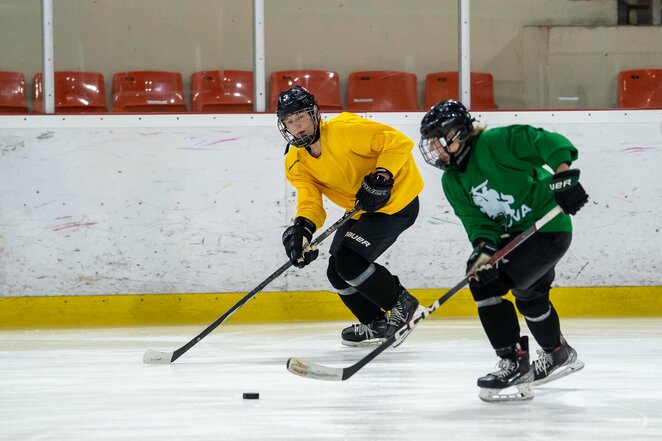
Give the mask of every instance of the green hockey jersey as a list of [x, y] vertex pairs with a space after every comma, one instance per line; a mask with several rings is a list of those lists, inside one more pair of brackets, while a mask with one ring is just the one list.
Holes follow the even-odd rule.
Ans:
[[[570, 163], [578, 158], [577, 150], [568, 139], [560, 134], [526, 125], [514, 125], [486, 130], [474, 140], [466, 170], [462, 172], [452, 169], [446, 170], [442, 177], [443, 190], [456, 215], [460, 218], [471, 242], [475, 243], [479, 239], [487, 240], [499, 246], [501, 234], [521, 232], [532, 225], [555, 205], [553, 194], [549, 187], [552, 175], [542, 167], [547, 164], [553, 171], [563, 162]], [[570, 216], [562, 213], [542, 228], [542, 232], [572, 232]]]

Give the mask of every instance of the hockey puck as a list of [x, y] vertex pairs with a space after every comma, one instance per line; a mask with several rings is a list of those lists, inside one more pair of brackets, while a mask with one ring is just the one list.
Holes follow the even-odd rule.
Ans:
[[259, 393], [251, 392], [247, 392], [243, 393], [243, 399], [259, 399]]

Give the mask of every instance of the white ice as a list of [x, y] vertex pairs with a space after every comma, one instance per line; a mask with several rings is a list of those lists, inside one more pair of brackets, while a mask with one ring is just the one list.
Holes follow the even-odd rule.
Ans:
[[[401, 347], [386, 351], [345, 382], [327, 382], [301, 378], [286, 371], [287, 357], [296, 356], [332, 366], [351, 365], [370, 349], [343, 348], [338, 338], [342, 322], [241, 325], [225, 323], [171, 365], [144, 365], [141, 358], [146, 349], [173, 351], [191, 339], [206, 326], [2, 331], [0, 335], [0, 439], [5, 440], [340, 440], [584, 440], [662, 440], [662, 319], [562, 319], [563, 332], [587, 365], [582, 371], [535, 389], [536, 396], [531, 402], [487, 404], [479, 400], [475, 379], [493, 369], [497, 361], [476, 318], [456, 319], [431, 318], [421, 323]], [[260, 392], [260, 400], [242, 400], [242, 392]]]

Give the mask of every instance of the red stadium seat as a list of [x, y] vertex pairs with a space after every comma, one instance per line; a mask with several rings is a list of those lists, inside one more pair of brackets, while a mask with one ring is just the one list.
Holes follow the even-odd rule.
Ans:
[[130, 71], [113, 74], [113, 112], [129, 112], [148, 113], [161, 112], [172, 113], [183, 112], [187, 110], [184, 98], [182, 77], [180, 73], [176, 72], [152, 71]]
[[419, 111], [416, 75], [412, 73], [393, 71], [362, 71], [350, 73], [348, 82], [347, 109], [354, 112], [379, 111]]
[[342, 106], [340, 96], [340, 90], [339, 77], [337, 73], [332, 71], [314, 70], [285, 70], [272, 72], [270, 76], [270, 111], [275, 112], [277, 103], [278, 95], [283, 91], [295, 85], [301, 85], [314, 95], [321, 111], [342, 111]]
[[[100, 113], [107, 112], [104, 78], [102, 73], [74, 71], [56, 71], [54, 75], [55, 81], [54, 93], [55, 113]], [[34, 92], [33, 113], [44, 113], [43, 94], [43, 82], [42, 73], [36, 73], [34, 77]]]
[[620, 72], [618, 76], [618, 106], [622, 108], [662, 108], [662, 69], [642, 69], [638, 70], [628, 70]]
[[23, 73], [15, 72], [0, 72], [0, 114], [15, 114], [28, 113], [25, 92], [25, 81]]
[[194, 72], [191, 76], [192, 110], [194, 112], [246, 113], [254, 111], [254, 87], [253, 72], [244, 70], [215, 70]]
[[[435, 72], [426, 75], [425, 86], [425, 96], [424, 101], [426, 110], [430, 108], [440, 101], [448, 99], [453, 99], [457, 100], [459, 95], [459, 85], [458, 72]], [[494, 99], [493, 77], [490, 73], [475, 72], [471, 72], [470, 76], [471, 88], [471, 110], [492, 110], [497, 108]]]

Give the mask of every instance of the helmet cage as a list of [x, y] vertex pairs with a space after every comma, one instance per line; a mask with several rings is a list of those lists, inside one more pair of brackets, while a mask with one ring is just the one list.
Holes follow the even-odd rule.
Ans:
[[[429, 164], [443, 170], [454, 168], [462, 168], [468, 158], [470, 146], [467, 142], [473, 131], [473, 125], [474, 119], [460, 102], [453, 100], [447, 100], [439, 103], [430, 109], [421, 122], [421, 133], [422, 137], [419, 143], [419, 148], [425, 161]], [[437, 139], [440, 145], [448, 156], [449, 159], [442, 159], [438, 147], [431, 145]], [[460, 141], [460, 148], [457, 152], [451, 153], [448, 148], [455, 141]]]
[[[298, 85], [296, 85], [280, 93], [278, 100], [276, 112], [278, 119], [278, 129], [287, 142], [295, 147], [306, 148], [319, 140], [320, 134], [320, 127], [321, 117], [318, 105], [313, 95], [304, 88]], [[308, 134], [302, 135], [293, 133], [287, 128], [286, 119], [292, 115], [300, 114], [305, 113], [310, 118], [314, 128], [312, 134]]]
[[[277, 123], [279, 131], [289, 144], [301, 148], [306, 148], [318, 141], [320, 137], [320, 127], [321, 115], [316, 105], [310, 108], [304, 109], [286, 116], [282, 119], [279, 118]], [[300, 113], [305, 113], [310, 119], [314, 129], [312, 134], [307, 134], [303, 135], [299, 134], [294, 134], [288, 130], [287, 126], [284, 120], [288, 117]]]

